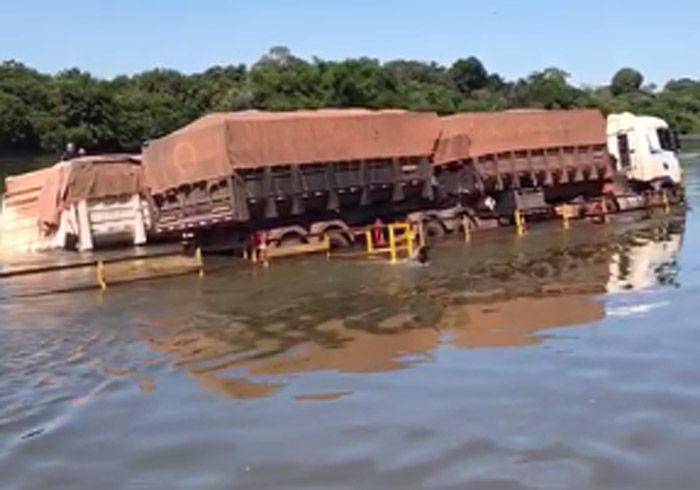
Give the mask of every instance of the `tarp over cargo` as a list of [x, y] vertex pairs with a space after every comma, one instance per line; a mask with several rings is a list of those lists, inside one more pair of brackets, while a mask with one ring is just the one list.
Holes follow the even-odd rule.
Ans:
[[556, 111], [534, 110], [516, 110], [512, 111], [458, 114], [441, 118], [441, 135], [434, 157], [434, 163], [440, 164], [497, 153], [532, 149], [581, 146], [606, 144], [606, 121], [598, 110], [562, 110]]
[[63, 202], [69, 204], [85, 199], [98, 199], [143, 193], [145, 189], [142, 168], [140, 164], [140, 158], [129, 155], [105, 155], [107, 156], [87, 157], [72, 161], [68, 168], [64, 185]]
[[83, 199], [99, 199], [137, 194], [143, 193], [145, 189], [141, 165], [137, 156], [120, 155], [87, 156], [56, 164], [45, 173], [46, 178], [39, 197], [38, 208], [38, 219], [42, 224], [53, 225], [58, 225], [61, 210]]
[[88, 156], [60, 162], [43, 169], [7, 177], [5, 181], [5, 193], [3, 197], [3, 212], [0, 218], [0, 246], [14, 249], [33, 250], [65, 246], [66, 231], [77, 232], [82, 237], [85, 230], [91, 237], [106, 227], [111, 231], [125, 226], [124, 214], [115, 213], [111, 203], [102, 209], [109, 209], [110, 215], [103, 214], [96, 226], [98, 231], [91, 230], [89, 221], [87, 231], [82, 225], [77, 223], [75, 213], [64, 213], [71, 205], [83, 200], [88, 200], [87, 210], [91, 204], [105, 204], [104, 199], [113, 198], [133, 200], [134, 196], [145, 194], [139, 156], [119, 155]]
[[329, 110], [287, 112], [283, 113], [252, 111], [210, 114], [167, 136], [151, 142], [143, 152], [145, 178], [152, 192], [156, 193], [188, 183], [221, 178], [231, 174], [232, 169], [245, 169], [277, 165], [302, 164], [408, 157], [432, 156], [439, 133], [439, 119], [435, 113], [419, 113], [396, 110], [373, 111], [365, 109], [335, 109]]

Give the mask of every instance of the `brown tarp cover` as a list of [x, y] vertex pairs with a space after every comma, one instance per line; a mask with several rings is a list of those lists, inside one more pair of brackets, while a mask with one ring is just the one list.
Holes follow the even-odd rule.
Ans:
[[513, 111], [459, 114], [441, 118], [442, 133], [434, 157], [434, 163], [439, 164], [495, 153], [511, 151], [568, 146], [599, 145], [606, 145], [606, 122], [602, 114], [596, 110], [547, 111], [543, 110], [518, 110]]
[[327, 110], [286, 112], [282, 113], [254, 111], [210, 114], [169, 135], [150, 143], [143, 153], [145, 179], [150, 189], [155, 193], [187, 183], [220, 178], [230, 175], [232, 168], [253, 168], [276, 165], [301, 164], [431, 155], [439, 133], [439, 119], [435, 113], [419, 113], [396, 110], [373, 111], [365, 109], [331, 109]]
[[42, 223], [50, 225], [58, 225], [61, 211], [70, 205], [84, 199], [100, 199], [144, 193], [143, 175], [139, 157], [128, 155], [105, 155], [81, 157], [70, 161], [62, 162], [50, 167], [51, 171], [45, 173], [45, 180], [38, 201], [38, 220]]
[[138, 161], [132, 156], [103, 156], [76, 160], [72, 161], [67, 170], [62, 199], [64, 203], [69, 204], [85, 199], [97, 199], [137, 194], [145, 190], [142, 168]]

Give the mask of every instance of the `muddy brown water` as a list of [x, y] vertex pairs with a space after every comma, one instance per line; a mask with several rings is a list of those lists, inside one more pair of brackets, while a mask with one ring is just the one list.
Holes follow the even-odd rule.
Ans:
[[[184, 276], [113, 288], [102, 294], [92, 291], [34, 297], [15, 295], [62, 281], [60, 276], [0, 282], [0, 489], [67, 489], [454, 488], [485, 489], [696, 488], [700, 479], [700, 403], [698, 295], [700, 291], [700, 215], [692, 209], [682, 216], [658, 217], [646, 223], [597, 226], [577, 223], [566, 233], [557, 224], [536, 226], [521, 240], [508, 233], [478, 236], [471, 245], [449, 242], [432, 249], [432, 262], [426, 267], [312, 257], [275, 262], [269, 271], [241, 266], [200, 277]], [[690, 205], [700, 205], [700, 166], [686, 164]]]

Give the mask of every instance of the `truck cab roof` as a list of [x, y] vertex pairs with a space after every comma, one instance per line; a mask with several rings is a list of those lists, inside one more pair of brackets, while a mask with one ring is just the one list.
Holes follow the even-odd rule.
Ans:
[[643, 129], [649, 129], [654, 130], [660, 128], [668, 128], [668, 124], [663, 119], [651, 116], [639, 116], [626, 111], [625, 113], [615, 114], [610, 114], [607, 119], [607, 131], [608, 135], [614, 134], [634, 128]]

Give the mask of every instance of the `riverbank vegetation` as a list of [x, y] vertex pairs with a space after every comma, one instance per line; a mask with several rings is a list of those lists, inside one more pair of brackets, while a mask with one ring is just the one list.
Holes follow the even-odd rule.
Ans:
[[0, 65], [0, 150], [56, 151], [70, 140], [93, 151], [120, 150], [137, 150], [144, 141], [163, 135], [208, 112], [246, 109], [287, 110], [306, 108], [337, 107], [403, 108], [415, 110], [433, 110], [443, 114], [461, 111], [483, 111], [526, 107], [547, 108], [596, 107], [606, 113], [629, 111], [663, 117], [682, 133], [700, 132], [700, 80], [682, 79], [669, 81], [663, 88], [645, 84], [643, 75], [633, 68], [623, 68], [613, 75], [607, 87], [578, 87], [570, 84], [568, 73], [558, 68], [548, 68], [512, 81], [490, 71], [475, 57], [459, 59], [448, 67], [432, 62], [397, 60], [383, 63], [369, 58], [348, 59], [343, 61], [307, 60], [295, 56], [285, 47], [272, 49], [253, 65], [216, 66], [200, 73], [184, 74], [174, 70], [156, 69], [106, 80], [75, 68], [52, 75], [39, 72], [16, 61], [6, 61]]

